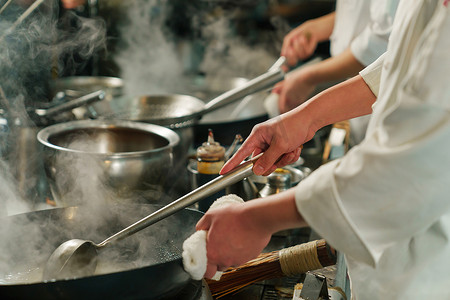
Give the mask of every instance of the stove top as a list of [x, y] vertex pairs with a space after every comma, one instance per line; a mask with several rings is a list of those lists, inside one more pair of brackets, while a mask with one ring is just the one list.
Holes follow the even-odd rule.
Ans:
[[174, 296], [162, 299], [165, 300], [213, 300], [213, 296], [212, 298], [209, 288], [205, 281], [198, 281], [192, 280], [178, 293]]

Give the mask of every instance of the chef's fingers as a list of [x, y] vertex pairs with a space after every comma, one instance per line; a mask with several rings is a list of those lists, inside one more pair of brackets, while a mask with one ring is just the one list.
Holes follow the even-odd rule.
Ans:
[[305, 36], [302, 35], [295, 39], [292, 43], [292, 47], [296, 55], [296, 58], [299, 59], [304, 59], [309, 56], [306, 48], [307, 46], [307, 41], [305, 37]]
[[249, 137], [229, 160], [225, 163], [220, 172], [221, 175], [225, 174], [234, 168], [238, 165], [246, 158], [253, 154], [256, 155], [260, 153], [262, 151], [257, 152], [255, 151], [258, 147], [254, 145], [254, 143], [250, 137]]
[[279, 156], [278, 154], [273, 152], [274, 151], [267, 152], [271, 149], [269, 148], [258, 160], [254, 165], [253, 170], [254, 174], [256, 175], [260, 175], [269, 174], [275, 170], [276, 168], [275, 162], [278, 160]]
[[271, 92], [272, 93], [280, 94], [282, 89], [283, 89], [284, 81], [280, 81], [282, 82], [279, 82], [276, 84], [275, 85], [272, 89]]
[[303, 147], [301, 146], [295, 150], [282, 156], [277, 162], [276, 165], [278, 168], [295, 163], [299, 158]]
[[221, 271], [221, 272], [226, 270], [230, 267], [221, 266], [217, 266], [217, 271]]
[[277, 162], [279, 161], [282, 156], [286, 154], [286, 145], [279, 139], [274, 138], [269, 144], [271, 145], [265, 150], [263, 155], [254, 163], [253, 171], [255, 175], [263, 175], [267, 173], [269, 174], [275, 170], [277, 166]]
[[219, 173], [221, 175], [223, 175], [227, 173], [243, 161], [248, 155], [244, 154], [240, 154], [239, 152], [236, 152], [224, 165], [221, 169]]
[[85, 4], [86, 0], [62, 0], [63, 7], [66, 9], [73, 9], [77, 7]]
[[282, 155], [277, 162], [262, 174], [263, 176], [267, 176], [274, 172], [277, 168], [281, 168], [287, 165], [289, 165], [295, 162], [299, 159], [300, 153], [300, 151], [295, 150], [295, 151]]
[[215, 275], [218, 270], [216, 265], [214, 264], [210, 264], [208, 261], [206, 271], [204, 277], [210, 279]]
[[295, 33], [292, 31], [288, 33], [283, 40], [283, 41], [280, 53], [281, 56], [285, 56], [287, 59], [289, 55], [289, 50], [291, 47], [292, 40], [295, 36]]
[[302, 60], [303, 60], [309, 57], [313, 54], [315, 49], [317, 46], [317, 41], [314, 37], [310, 32], [305, 32], [295, 40], [292, 44], [293, 49], [294, 49], [297, 56], [297, 59]]
[[[284, 55], [286, 59], [286, 63], [287, 65], [292, 67], [297, 65], [298, 61], [297, 54], [294, 48], [293, 47], [289, 47], [286, 51], [286, 54]], [[282, 69], [285, 71], [287, 70]]]
[[263, 174], [261, 175], [263, 176], [267, 176], [274, 172], [277, 168], [277, 167], [278, 166], [274, 165], [272, 166]]
[[202, 230], [208, 231], [211, 225], [211, 220], [209, 216], [209, 215], [206, 214], [198, 221], [196, 225], [196, 229], [197, 231]]
[[306, 45], [305, 46], [305, 50], [308, 54], [309, 52], [309, 56], [313, 54], [317, 46], [318, 42], [314, 36], [311, 36], [308, 41]]

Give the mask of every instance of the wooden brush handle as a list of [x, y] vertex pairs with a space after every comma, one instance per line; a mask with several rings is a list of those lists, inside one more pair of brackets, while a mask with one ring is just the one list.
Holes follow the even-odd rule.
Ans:
[[316, 241], [317, 249], [317, 254], [320, 262], [323, 267], [324, 267], [336, 264], [337, 260], [337, 257], [334, 249], [328, 245], [326, 241], [323, 239]]
[[322, 268], [336, 263], [336, 256], [334, 255], [332, 250], [325, 240], [321, 239], [280, 250], [279, 253], [279, 261], [282, 272], [287, 276], [291, 276]]

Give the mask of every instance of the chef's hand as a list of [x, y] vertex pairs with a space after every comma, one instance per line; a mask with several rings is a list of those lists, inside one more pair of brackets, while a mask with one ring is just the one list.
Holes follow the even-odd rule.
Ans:
[[86, 2], [86, 0], [61, 0], [62, 4], [65, 9], [73, 9], [77, 7], [85, 4]]
[[273, 88], [272, 92], [279, 94], [278, 101], [278, 106], [280, 113], [284, 113], [293, 109], [301, 104], [307, 100], [315, 90], [316, 86], [312, 81], [312, 76], [310, 75], [314, 70], [315, 66], [313, 64], [312, 66], [304, 67], [292, 72], [286, 76], [286, 79], [279, 83]]
[[317, 37], [315, 37], [313, 28], [311, 23], [306, 22], [289, 32], [285, 37], [283, 41], [281, 52], [281, 56], [286, 57], [286, 63], [290, 66], [296, 66], [299, 60], [305, 59], [311, 56], [314, 52], [317, 46], [318, 42]]
[[308, 225], [298, 211], [295, 200], [295, 189], [291, 189], [286, 191], [263, 198], [243, 203], [234, 204], [208, 210], [196, 225], [197, 230], [203, 230], [207, 231], [207, 269], [205, 275], [206, 278], [211, 278], [215, 275], [216, 271], [223, 271], [232, 266], [236, 267], [258, 256], [264, 248], [269, 242], [273, 233], [290, 228], [296, 228]]
[[314, 52], [317, 46], [318, 42], [326, 40], [330, 37], [334, 24], [334, 13], [315, 19], [308, 20], [288, 33], [284, 38], [280, 56], [285, 56], [287, 60], [287, 65], [292, 66], [296, 66], [299, 60], [305, 59], [311, 56]]
[[303, 144], [314, 136], [315, 132], [310, 125], [312, 121], [307, 119], [312, 117], [305, 115], [300, 117], [299, 113], [301, 108], [299, 108], [257, 125], [253, 129], [251, 133], [236, 153], [227, 162], [220, 171], [220, 174], [225, 174], [235, 167], [251, 154], [256, 155], [262, 152], [265, 152], [255, 163], [253, 169], [254, 174], [259, 175], [267, 175], [273, 172], [277, 168], [285, 166], [296, 162], [299, 158]]
[[223, 271], [232, 266], [238, 266], [258, 256], [270, 240], [272, 232], [265, 227], [258, 218], [253, 218], [251, 214], [246, 208], [246, 203], [241, 203], [226, 206], [222, 208], [213, 209], [209, 210], [200, 220], [197, 224], [196, 229], [208, 231], [207, 238], [207, 269], [205, 275], [206, 278], [212, 278], [217, 271]]

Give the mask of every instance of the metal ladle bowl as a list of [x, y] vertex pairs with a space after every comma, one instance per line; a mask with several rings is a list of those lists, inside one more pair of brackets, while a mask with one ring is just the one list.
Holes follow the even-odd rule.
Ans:
[[218, 177], [156, 211], [115, 234], [98, 244], [88, 240], [74, 239], [65, 242], [58, 247], [52, 254], [48, 260], [44, 270], [43, 279], [47, 280], [89, 276], [94, 274], [97, 263], [97, 255], [99, 250], [111, 242], [125, 238], [195, 203], [200, 200], [217, 192], [230, 185], [234, 184], [247, 177], [253, 174], [252, 170], [254, 163], [262, 154], [262, 153], [241, 164], [226, 174]]

